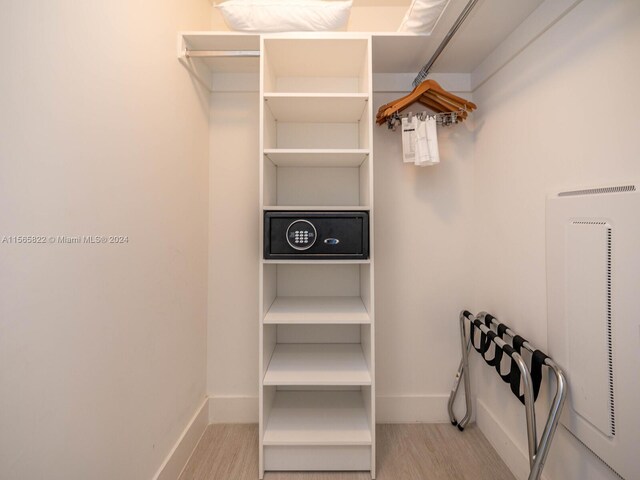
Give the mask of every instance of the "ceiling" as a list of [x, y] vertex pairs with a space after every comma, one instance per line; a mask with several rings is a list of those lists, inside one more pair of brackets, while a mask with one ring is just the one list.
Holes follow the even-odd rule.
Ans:
[[[433, 72], [462, 73], [468, 73], [472, 71], [519, 25], [545, 0], [480, 0], [460, 28], [432, 69]], [[468, 0], [452, 0], [432, 35], [433, 38], [438, 38], [438, 43], [444, 37], [455, 20], [466, 4]]]

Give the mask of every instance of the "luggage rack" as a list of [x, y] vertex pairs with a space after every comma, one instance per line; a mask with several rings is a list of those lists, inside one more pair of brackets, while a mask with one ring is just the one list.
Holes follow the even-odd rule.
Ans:
[[[487, 312], [481, 312], [477, 317], [465, 310], [460, 313], [460, 324], [462, 357], [448, 403], [448, 412], [452, 424], [462, 432], [470, 419], [472, 411], [468, 353], [472, 346], [483, 358], [488, 365], [494, 367], [504, 382], [510, 383], [512, 392], [525, 406], [530, 469], [529, 480], [539, 480], [542, 472], [567, 394], [567, 382], [561, 368], [549, 357], [541, 351], [536, 349], [527, 341]], [[556, 391], [540, 441], [537, 441], [535, 403], [538, 395], [542, 378], [542, 366], [550, 368], [556, 379]], [[464, 417], [458, 421], [453, 411], [453, 406], [459, 389], [461, 377], [464, 381], [466, 411]], [[504, 375], [501, 370], [501, 361], [505, 353], [511, 360], [510, 371]], [[521, 354], [522, 347], [531, 354], [531, 370], [527, 365]], [[476, 346], [476, 330], [480, 331], [480, 346]], [[494, 353], [493, 358], [487, 358], [492, 343]], [[512, 346], [504, 340], [505, 334], [512, 339]], [[522, 379], [524, 393], [520, 395], [520, 385]], [[469, 333], [468, 338], [466, 324], [469, 323]]]

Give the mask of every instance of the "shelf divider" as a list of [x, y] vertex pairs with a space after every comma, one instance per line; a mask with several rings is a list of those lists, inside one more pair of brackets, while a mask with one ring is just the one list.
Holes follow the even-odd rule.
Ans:
[[267, 149], [263, 152], [275, 166], [283, 167], [359, 167], [365, 160], [369, 154], [369, 149]]
[[370, 317], [361, 298], [356, 296], [302, 297], [276, 297], [262, 323], [269, 324], [370, 324]]
[[263, 445], [297, 446], [306, 445], [320, 446], [327, 445], [371, 445], [372, 437], [360, 391], [277, 391], [267, 423], [263, 439]]
[[267, 107], [271, 112], [276, 121], [285, 122], [343, 123], [358, 122], [362, 117], [369, 98], [368, 94], [364, 93], [265, 93], [264, 98]]
[[289, 343], [287, 344], [277, 344], [263, 380], [264, 386], [359, 386], [371, 384], [371, 377], [360, 344], [315, 344]]
[[345, 211], [369, 211], [371, 206], [335, 206], [321, 205], [311, 206], [307, 205], [303, 206], [297, 205], [265, 205], [262, 210], [269, 211], [269, 210], [276, 211]]
[[306, 265], [321, 264], [369, 264], [371, 263], [370, 259], [365, 259], [361, 260], [357, 259], [330, 259], [324, 260], [318, 259], [314, 260], [310, 259], [309, 260], [303, 259], [304, 260], [288, 259], [264, 259], [261, 261], [265, 264], [302, 264]]

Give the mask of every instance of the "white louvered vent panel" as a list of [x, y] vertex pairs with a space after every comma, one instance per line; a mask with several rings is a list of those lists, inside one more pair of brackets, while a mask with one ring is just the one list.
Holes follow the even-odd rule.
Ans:
[[640, 436], [640, 380], [640, 242], [640, 189], [637, 184], [628, 184], [569, 190], [549, 197], [547, 204], [547, 262], [548, 352], [565, 370], [569, 387], [569, 397], [561, 418], [561, 424], [619, 475], [626, 480], [640, 478], [640, 464], [638, 460], [638, 440]]

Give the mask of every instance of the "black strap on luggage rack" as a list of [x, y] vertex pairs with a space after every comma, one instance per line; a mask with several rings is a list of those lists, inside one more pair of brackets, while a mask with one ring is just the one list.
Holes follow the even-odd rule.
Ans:
[[[471, 343], [489, 366], [495, 367], [497, 372], [504, 382], [510, 384], [512, 392], [524, 405], [525, 399], [524, 394], [520, 394], [521, 373], [514, 359], [511, 359], [510, 371], [505, 374], [501, 373], [501, 361], [505, 351], [510, 358], [514, 351], [521, 355], [521, 351], [523, 344], [527, 341], [519, 335], [514, 335], [512, 341], [513, 347], [507, 344], [502, 348], [495, 343], [496, 336], [504, 341], [504, 335], [509, 328], [504, 324], [498, 322], [497, 329], [497, 333], [491, 330], [486, 333], [481, 331], [480, 344], [479, 348], [475, 344], [475, 331], [480, 329], [482, 323], [478, 318], [470, 322], [470, 335]], [[533, 388], [533, 394], [534, 402], [537, 400], [542, 379], [542, 368], [548, 356], [540, 350], [535, 350], [532, 354], [531, 368], [530, 372]], [[493, 321], [498, 321], [492, 315], [488, 313], [484, 315], [484, 325], [489, 329], [491, 329]], [[494, 347], [494, 356], [490, 359], [486, 357], [492, 343]]]
[[[529, 480], [539, 480], [544, 466], [566, 397], [567, 386], [565, 377], [559, 366], [543, 352], [535, 348], [526, 340], [501, 323], [491, 314], [483, 312], [476, 317], [465, 309], [460, 314], [460, 323], [462, 358], [455, 379], [448, 403], [448, 409], [451, 422], [462, 432], [470, 419], [472, 411], [468, 354], [472, 346], [482, 357], [488, 365], [493, 367], [505, 383], [509, 383], [512, 392], [525, 406], [530, 467]], [[537, 437], [534, 405], [540, 390], [543, 366], [549, 367], [556, 377], [556, 391], [542, 436], [538, 444]], [[453, 407], [459, 388], [461, 377], [464, 381], [466, 413], [460, 421], [456, 420]], [[509, 372], [503, 374], [501, 367], [502, 359], [505, 354], [511, 359]], [[523, 348], [531, 353], [531, 369], [529, 369], [521, 354]], [[478, 346], [476, 340], [476, 330], [480, 331], [480, 340]], [[505, 335], [512, 338], [512, 346], [505, 341]], [[493, 344], [493, 358], [488, 355]], [[467, 337], [466, 323], [469, 323], [469, 333]], [[525, 392], [520, 393], [521, 382]]]

